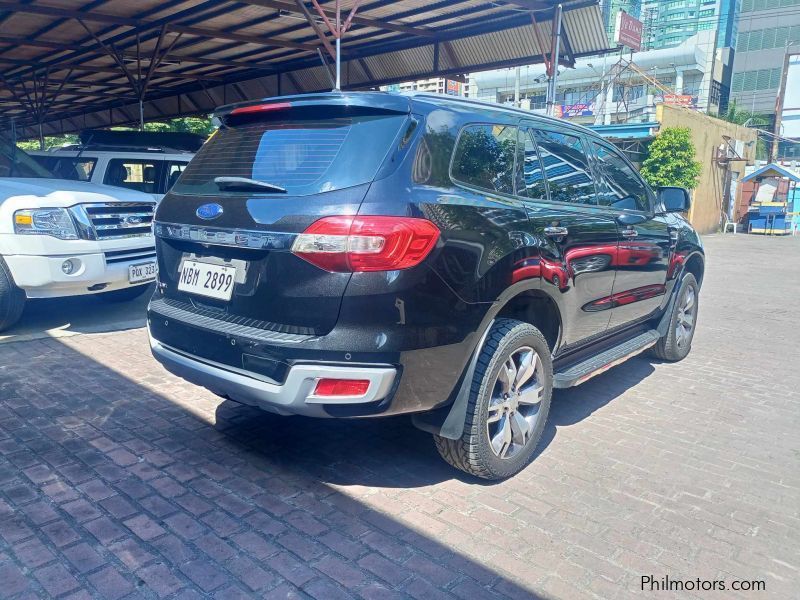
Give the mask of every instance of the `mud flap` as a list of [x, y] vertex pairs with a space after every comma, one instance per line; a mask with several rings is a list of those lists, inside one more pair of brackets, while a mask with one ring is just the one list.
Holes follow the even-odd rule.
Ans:
[[452, 404], [437, 410], [412, 416], [412, 422], [418, 428], [445, 438], [456, 440], [460, 438], [463, 433], [470, 390], [479, 357], [486, 339], [496, 320], [492, 319], [486, 328], [479, 342], [474, 350], [469, 363], [461, 379], [457, 394]]

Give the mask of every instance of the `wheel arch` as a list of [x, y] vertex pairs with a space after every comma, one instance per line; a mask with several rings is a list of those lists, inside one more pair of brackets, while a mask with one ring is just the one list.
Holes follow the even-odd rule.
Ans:
[[554, 299], [541, 289], [529, 289], [520, 292], [508, 299], [496, 313], [495, 318], [510, 318], [531, 324], [541, 332], [548, 344], [552, 353], [554, 353], [561, 338], [563, 327], [561, 313], [558, 305]]
[[[452, 394], [453, 402], [436, 410], [413, 415], [412, 421], [417, 428], [451, 439], [459, 439], [463, 432], [466, 416], [469, 392], [478, 357], [489, 332], [498, 318], [514, 318], [532, 325], [541, 331], [554, 354], [561, 336], [562, 326], [561, 311], [556, 300], [538, 286], [538, 281], [527, 281], [515, 284], [505, 290], [487, 312], [477, 332], [477, 342]], [[549, 335], [543, 331], [542, 325], [549, 330]], [[552, 319], [554, 323], [548, 323], [547, 319]]]
[[688, 256], [684, 263], [684, 271], [692, 273], [697, 281], [699, 286], [702, 286], [705, 268], [705, 259], [702, 253], [698, 252], [694, 252]]

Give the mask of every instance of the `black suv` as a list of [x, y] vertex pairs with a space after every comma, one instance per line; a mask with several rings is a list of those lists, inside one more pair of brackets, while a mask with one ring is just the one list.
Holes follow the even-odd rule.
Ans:
[[677, 187], [652, 191], [618, 149], [587, 129], [524, 111], [443, 96], [345, 92], [279, 98], [223, 107], [214, 115], [220, 126], [157, 208], [155, 227], [160, 279], [148, 310], [152, 352], [169, 370], [224, 397], [280, 414], [319, 417], [373, 417], [410, 413], [417, 426], [433, 433], [440, 453], [450, 464], [480, 477], [503, 479], [529, 463], [546, 422], [552, 389], [573, 386], [650, 347], [663, 360], [680, 360], [690, 351], [705, 258], [698, 235], [679, 213], [689, 209], [688, 192]]

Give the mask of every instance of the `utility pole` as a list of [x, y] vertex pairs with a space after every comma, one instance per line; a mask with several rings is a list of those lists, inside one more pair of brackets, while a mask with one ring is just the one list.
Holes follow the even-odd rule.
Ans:
[[555, 105], [557, 94], [557, 87], [560, 46], [562, 30], [562, 24], [563, 8], [561, 4], [557, 4], [554, 13], [553, 22], [552, 47], [553, 49], [551, 61], [551, 71], [548, 83], [546, 107], [547, 115], [551, 116], [555, 116]]

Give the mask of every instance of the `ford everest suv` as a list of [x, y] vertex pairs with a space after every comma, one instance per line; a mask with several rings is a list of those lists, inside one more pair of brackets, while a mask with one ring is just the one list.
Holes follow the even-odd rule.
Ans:
[[699, 237], [680, 213], [689, 208], [688, 192], [678, 188], [651, 189], [616, 148], [587, 129], [520, 110], [437, 95], [344, 92], [279, 98], [223, 107], [215, 114], [220, 126], [158, 206], [154, 225], [160, 278], [147, 314], [153, 355], [172, 372], [229, 399], [280, 414], [319, 417], [374, 417], [412, 413], [415, 425], [433, 433], [440, 454], [454, 466], [479, 477], [495, 479], [514, 475], [530, 461], [546, 422], [552, 389], [574, 386], [648, 348], [663, 360], [678, 361], [690, 352], [705, 259]]
[[10, 327], [20, 318], [27, 298], [48, 298], [89, 294], [97, 294], [109, 301], [125, 301], [141, 295], [155, 278], [156, 266], [152, 227], [152, 219], [155, 202], [151, 196], [139, 192], [85, 182], [59, 179], [10, 142], [0, 137], [0, 331]]

